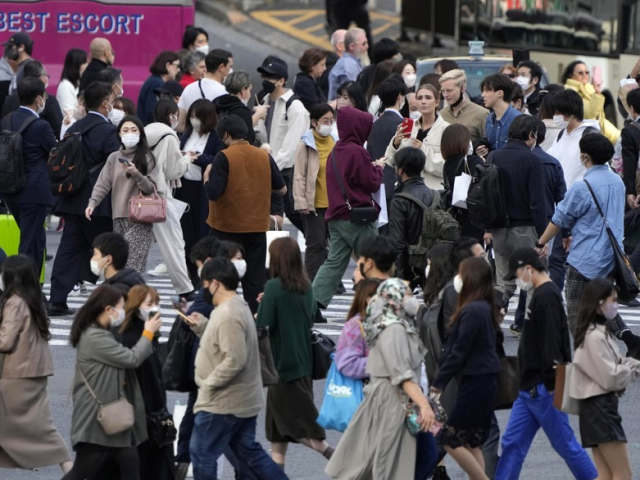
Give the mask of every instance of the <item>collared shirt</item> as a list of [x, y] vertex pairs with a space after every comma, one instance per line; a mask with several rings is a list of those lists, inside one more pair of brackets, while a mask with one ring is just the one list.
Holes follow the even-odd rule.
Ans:
[[[567, 262], [588, 279], [607, 276], [614, 269], [614, 254], [604, 222], [584, 181], [579, 179], [570, 187], [564, 199], [558, 206], [552, 220], [556, 226], [571, 229], [573, 238]], [[624, 230], [625, 188], [622, 179], [605, 165], [592, 166], [583, 176], [592, 187], [609, 225], [621, 249]]]
[[386, 108], [383, 113], [388, 111], [397, 114], [400, 118], [404, 118], [398, 110], [391, 108]]
[[509, 106], [501, 118], [498, 120], [495, 112], [493, 112], [486, 118], [486, 137], [490, 142], [492, 150], [496, 150], [504, 146], [508, 140], [509, 136], [508, 135], [510, 126], [515, 118], [521, 115], [520, 112], [511, 106]]
[[363, 66], [359, 58], [347, 52], [344, 53], [344, 54], [331, 70], [329, 77], [329, 100], [334, 100], [337, 96], [337, 90], [342, 84], [348, 81], [356, 81], [359, 74], [363, 69]]
[[440, 113], [443, 119], [450, 124], [461, 124], [467, 127], [471, 135], [471, 140], [477, 140], [485, 137], [485, 133], [486, 119], [490, 112], [483, 107], [472, 102], [468, 99], [465, 99], [461, 107], [455, 115], [451, 106], [444, 108]]
[[29, 108], [24, 106], [20, 106], [19, 108], [25, 110], [30, 113], [34, 115], [39, 118], [40, 118], [40, 115], [35, 111]]
[[92, 114], [98, 116], [104, 119], [106, 123], [110, 121], [104, 115], [97, 111], [90, 111], [87, 113]]

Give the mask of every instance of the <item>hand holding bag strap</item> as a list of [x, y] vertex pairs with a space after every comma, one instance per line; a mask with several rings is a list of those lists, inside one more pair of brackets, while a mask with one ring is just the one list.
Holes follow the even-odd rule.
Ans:
[[349, 202], [343, 182], [339, 172], [337, 168], [337, 163], [335, 157], [335, 151], [332, 151], [331, 155], [333, 168], [335, 174], [343, 197], [349, 210], [353, 210]]

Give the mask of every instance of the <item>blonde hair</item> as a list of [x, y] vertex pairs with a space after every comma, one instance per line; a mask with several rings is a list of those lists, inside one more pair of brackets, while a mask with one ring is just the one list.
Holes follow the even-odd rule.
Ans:
[[447, 72], [442, 75], [439, 79], [440, 86], [446, 81], [451, 80], [455, 81], [456, 86], [461, 86], [466, 84], [467, 80], [466, 75], [464, 71], [460, 69], [455, 69]]

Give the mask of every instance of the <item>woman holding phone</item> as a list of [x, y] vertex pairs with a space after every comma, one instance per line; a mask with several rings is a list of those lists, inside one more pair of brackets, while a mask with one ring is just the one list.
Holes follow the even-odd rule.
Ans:
[[439, 103], [439, 93], [433, 85], [421, 85], [416, 92], [416, 99], [421, 117], [415, 121], [405, 118], [398, 128], [396, 135], [392, 139], [386, 151], [387, 164], [395, 168], [394, 157], [398, 150], [409, 147], [421, 149], [426, 154], [426, 163], [422, 175], [428, 187], [440, 190], [443, 179], [444, 160], [441, 154], [440, 147], [442, 135], [445, 129], [450, 124], [437, 114]]
[[152, 225], [134, 222], [129, 219], [129, 204], [131, 197], [141, 194], [151, 195], [157, 192], [160, 197], [166, 197], [166, 182], [148, 145], [143, 125], [137, 117], [127, 115], [116, 128], [121, 142], [121, 149], [111, 154], [108, 158], [93, 189], [85, 215], [90, 222], [93, 210], [111, 193], [111, 203], [114, 232], [122, 235], [129, 244], [129, 254], [126, 266], [133, 268], [142, 275], [145, 273], [147, 260], [152, 241]]
[[[128, 348], [133, 348], [142, 336], [145, 322], [150, 319], [158, 319], [160, 315], [160, 299], [158, 293], [154, 288], [144, 285], [136, 285], [128, 293], [125, 305], [125, 320], [115, 336], [122, 345]], [[159, 354], [159, 346], [160, 331], [154, 333], [152, 344], [152, 353], [143, 363], [134, 370], [138, 381], [148, 420], [152, 419], [157, 417], [172, 420], [166, 408], [166, 392], [163, 386], [162, 377], [162, 366]], [[154, 441], [151, 427], [154, 422], [147, 420], [147, 426], [149, 439], [137, 446], [140, 463], [140, 480], [153, 480], [173, 478], [174, 463], [173, 456], [173, 443], [163, 446], [159, 445]]]

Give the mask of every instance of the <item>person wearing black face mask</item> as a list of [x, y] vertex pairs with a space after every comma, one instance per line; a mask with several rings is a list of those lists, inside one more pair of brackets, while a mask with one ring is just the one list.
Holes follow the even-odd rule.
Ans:
[[447, 104], [440, 112], [443, 119], [450, 124], [454, 124], [459, 123], [466, 126], [470, 132], [472, 141], [478, 139], [485, 137], [486, 118], [490, 114], [487, 109], [474, 103], [467, 97], [466, 92], [467, 81], [465, 73], [463, 70], [456, 69], [448, 71], [439, 78], [442, 94]]
[[26, 63], [32, 59], [31, 55], [33, 51], [33, 46], [34, 42], [28, 34], [23, 32], [19, 32], [11, 36], [8, 41], [1, 44], [5, 49], [4, 56], [16, 65], [18, 66], [10, 86], [8, 94], [16, 93], [18, 83], [24, 78], [23, 70]]
[[373, 236], [362, 241], [359, 252], [360, 255], [357, 262], [357, 269], [360, 275], [364, 278], [376, 278], [384, 281], [392, 277], [394, 273], [394, 266], [398, 255], [393, 241], [388, 236]]

